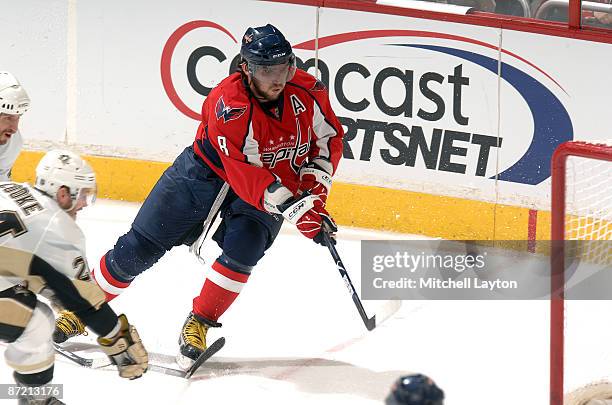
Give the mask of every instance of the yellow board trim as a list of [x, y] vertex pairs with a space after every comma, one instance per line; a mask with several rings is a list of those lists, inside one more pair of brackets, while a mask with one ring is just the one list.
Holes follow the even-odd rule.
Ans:
[[[529, 209], [467, 199], [385, 188], [336, 182], [330, 195], [328, 208], [338, 223], [343, 225], [460, 240], [528, 240]], [[140, 202], [144, 200], [169, 163], [120, 158], [84, 155], [85, 159], [92, 165], [98, 177], [98, 197], [118, 200]], [[33, 183], [35, 167], [45, 152], [23, 151], [19, 157], [13, 170], [14, 181]], [[548, 240], [550, 233], [550, 213], [538, 211], [535, 236], [540, 240]]]

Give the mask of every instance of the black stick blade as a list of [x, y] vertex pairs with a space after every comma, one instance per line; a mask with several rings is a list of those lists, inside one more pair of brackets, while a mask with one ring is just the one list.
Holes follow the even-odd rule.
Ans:
[[198, 369], [201, 365], [209, 359], [220, 350], [222, 349], [226, 342], [225, 337], [221, 337], [208, 347], [198, 358], [190, 368], [186, 372], [185, 378], [189, 379]]

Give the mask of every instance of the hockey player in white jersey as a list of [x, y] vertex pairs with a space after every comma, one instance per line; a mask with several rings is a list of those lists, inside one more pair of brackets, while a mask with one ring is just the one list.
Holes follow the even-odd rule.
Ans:
[[[84, 235], [74, 220], [78, 211], [92, 203], [96, 195], [96, 176], [88, 163], [70, 151], [51, 151], [46, 154], [37, 166], [35, 187], [12, 182], [0, 182], [0, 339], [9, 342], [4, 359], [15, 371], [13, 375], [18, 384], [26, 386], [39, 386], [49, 383], [53, 377], [54, 355], [52, 338], [55, 322], [51, 309], [37, 298], [36, 294], [41, 294], [66, 309], [77, 313], [80, 320], [99, 336], [98, 343], [118, 369], [121, 377], [132, 379], [140, 377], [147, 370], [148, 356], [135, 328], [129, 324], [125, 315], [117, 316], [105, 301], [104, 294], [97, 284], [90, 281], [90, 272], [86, 260]], [[22, 404], [62, 404], [58, 399], [46, 398], [21, 398]]]
[[19, 129], [19, 122], [22, 114], [26, 112], [30, 105], [30, 100], [25, 90], [11, 73], [4, 71], [0, 71], [0, 181], [8, 181], [9, 179], [11, 170], [21, 150], [23, 142]]

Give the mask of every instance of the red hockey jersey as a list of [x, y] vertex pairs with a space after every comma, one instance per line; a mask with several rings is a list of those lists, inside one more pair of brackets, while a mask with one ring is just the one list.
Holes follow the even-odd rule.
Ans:
[[264, 190], [277, 179], [295, 194], [299, 185], [299, 169], [302, 164], [318, 157], [331, 161], [335, 172], [342, 153], [343, 128], [331, 108], [327, 88], [310, 74], [298, 69], [293, 79], [287, 83], [277, 107], [272, 110], [265, 109], [248, 90], [239, 72], [232, 74], [211, 91], [202, 106], [202, 121], [198, 129], [194, 145], [195, 153], [200, 157], [223, 179], [227, 182], [240, 198], [263, 211], [263, 200]]

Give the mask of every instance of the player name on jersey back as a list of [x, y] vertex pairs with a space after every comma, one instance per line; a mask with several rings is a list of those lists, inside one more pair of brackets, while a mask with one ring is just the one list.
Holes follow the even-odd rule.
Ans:
[[15, 183], [6, 182], [4, 183], [0, 183], [0, 192], [10, 198], [19, 208], [22, 214], [26, 217], [28, 217], [45, 209], [31, 193], [29, 189], [23, 185]]
[[[0, 247], [11, 250], [31, 253], [48, 263], [53, 269], [72, 280], [81, 279], [89, 270], [86, 260], [84, 234], [73, 218], [64, 211], [58, 204], [56, 200], [25, 183], [5, 182], [0, 182]], [[29, 265], [24, 268], [9, 270], [14, 275], [11, 279], [0, 277], [0, 290], [9, 287], [22, 280], [29, 279]]]

